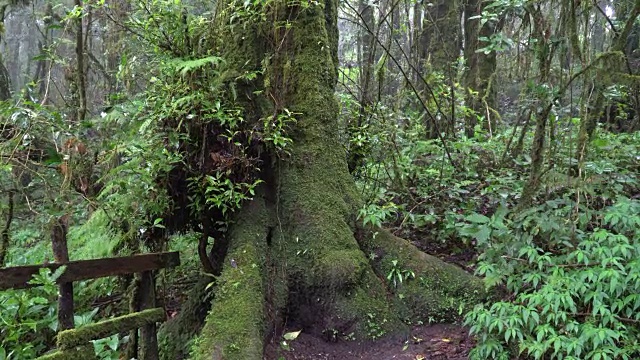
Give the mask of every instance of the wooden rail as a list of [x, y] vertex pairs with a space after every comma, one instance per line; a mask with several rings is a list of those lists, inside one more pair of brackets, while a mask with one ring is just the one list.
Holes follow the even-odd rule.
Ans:
[[[136, 358], [142, 360], [158, 360], [159, 356], [158, 350], [156, 324], [165, 320], [166, 316], [164, 309], [156, 307], [155, 277], [153, 271], [164, 268], [170, 268], [180, 265], [179, 252], [154, 253], [120, 257], [75, 261], [70, 261], [67, 245], [68, 214], [53, 220], [51, 233], [52, 247], [55, 263], [7, 268], [0, 268], [0, 291], [10, 289], [21, 289], [39, 286], [28, 283], [43, 269], [49, 269], [53, 272], [64, 266], [64, 271], [56, 280], [59, 287], [58, 306], [58, 320], [57, 349], [39, 358], [41, 360], [95, 359], [94, 349], [90, 341], [129, 331], [131, 340], [127, 349], [126, 358]], [[129, 304], [130, 314], [88, 325], [74, 330], [74, 315], [73, 282], [78, 281], [127, 274], [138, 274], [134, 279], [134, 289]]]
[[57, 347], [64, 350], [73, 349], [94, 340], [105, 338], [117, 333], [137, 329], [149, 324], [159, 322], [163, 322], [166, 318], [166, 314], [164, 308], [153, 308], [139, 312], [105, 320], [76, 329], [65, 330], [58, 333], [57, 338]]
[[78, 329], [65, 330], [58, 333], [57, 338], [57, 350], [36, 359], [37, 360], [67, 360], [71, 359], [84, 360], [88, 358], [93, 359], [91, 355], [93, 348], [87, 345], [91, 341], [107, 337], [120, 332], [132, 330], [156, 323], [164, 321], [166, 317], [164, 308], [155, 308], [146, 310], [140, 312], [98, 322], [94, 324], [90, 324]]
[[[164, 321], [166, 317], [164, 309], [156, 307], [155, 280], [152, 271], [164, 268], [171, 268], [180, 265], [179, 252], [154, 253], [121, 257], [74, 261], [68, 261], [66, 245], [66, 230], [57, 235], [54, 230], [53, 241], [57, 263], [14, 267], [0, 269], [0, 290], [29, 288], [37, 286], [28, 282], [44, 268], [54, 271], [62, 266], [66, 267], [61, 276], [56, 280], [60, 287], [58, 303], [58, 319], [61, 331], [57, 335], [57, 350], [36, 359], [41, 360], [95, 359], [90, 341], [99, 339], [123, 332], [130, 331], [137, 338], [139, 328], [139, 349], [135, 349], [136, 357], [142, 360], [158, 360], [158, 352], [156, 323]], [[88, 325], [78, 329], [73, 329], [73, 282], [83, 280], [136, 273], [140, 274], [137, 281], [137, 300], [129, 305], [134, 307], [133, 312], [130, 314]]]
[[91, 260], [71, 261], [66, 263], [62, 263], [26, 266], [22, 266], [0, 269], [0, 290], [28, 288], [36, 286], [28, 283], [39, 272], [41, 268], [49, 268], [52, 272], [63, 265], [66, 266], [66, 270], [57, 280], [58, 283], [67, 283], [76, 281], [143, 272], [157, 269], [174, 267], [180, 264], [179, 252], [165, 252], [122, 257], [95, 259]]

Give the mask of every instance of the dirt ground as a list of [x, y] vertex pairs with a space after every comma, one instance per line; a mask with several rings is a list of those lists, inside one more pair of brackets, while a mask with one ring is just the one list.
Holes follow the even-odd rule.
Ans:
[[[413, 328], [408, 338], [384, 338], [373, 341], [349, 341], [327, 342], [323, 339], [307, 334], [301, 333], [295, 340], [288, 342], [289, 350], [285, 350], [279, 341], [272, 341], [267, 347], [265, 354], [265, 360], [353, 360], [360, 359], [383, 360], [468, 360], [468, 353], [474, 344], [473, 339], [468, 336], [468, 330], [458, 325], [441, 324], [429, 326], [418, 326]], [[288, 329], [292, 331], [296, 329]]]

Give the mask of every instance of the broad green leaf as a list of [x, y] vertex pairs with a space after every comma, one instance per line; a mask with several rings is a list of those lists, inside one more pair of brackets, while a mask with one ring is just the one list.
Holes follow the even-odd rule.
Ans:
[[475, 213], [466, 217], [466, 220], [472, 222], [472, 223], [483, 224], [487, 223], [491, 220], [486, 216], [482, 215], [482, 214]]

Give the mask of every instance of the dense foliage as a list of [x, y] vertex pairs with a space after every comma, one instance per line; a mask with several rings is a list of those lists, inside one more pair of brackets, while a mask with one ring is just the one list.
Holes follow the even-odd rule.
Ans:
[[[340, 105], [340, 142], [364, 202], [356, 217], [364, 225], [387, 228], [418, 246], [478, 275], [495, 295], [489, 304], [460, 304], [460, 318], [477, 340], [471, 359], [631, 359], [640, 358], [640, 169], [639, 72], [640, 6], [632, 1], [611, 2], [467, 0], [456, 6], [408, 1], [385, 1], [382, 7], [363, 1], [341, 3], [341, 35], [338, 98]], [[32, 14], [42, 20], [45, 44], [35, 61], [49, 69], [49, 78], [38, 77], [0, 104], [0, 168], [1, 222], [0, 267], [50, 261], [50, 222], [64, 215], [71, 218], [68, 240], [72, 260], [172, 249], [188, 254], [183, 266], [162, 276], [163, 296], [184, 300], [180, 283], [197, 276], [198, 272], [220, 273], [226, 232], [236, 211], [251, 199], [262, 182], [261, 166], [277, 158], [286, 161], [293, 143], [288, 132], [299, 116], [277, 101], [278, 84], [270, 84], [272, 116], [260, 117], [249, 100], [255, 80], [265, 80], [271, 61], [284, 63], [285, 71], [297, 60], [270, 53], [261, 70], [237, 73], [223, 56], [222, 31], [248, 31], [222, 20], [252, 19], [268, 24], [280, 9], [274, 1], [225, 4], [155, 0], [108, 4], [100, 2], [71, 7], [55, 4]], [[56, 274], [40, 273], [34, 280], [40, 287], [0, 292], [0, 360], [32, 359], [53, 348], [56, 328]], [[125, 294], [132, 280], [82, 282], [76, 286], [77, 326], [128, 311]], [[65, 60], [74, 39], [108, 23], [112, 32], [99, 35], [106, 48], [97, 58], [85, 43], [81, 52], [91, 64], [83, 68], [79, 59]], [[403, 283], [423, 280], [395, 258], [381, 278], [401, 297]], [[100, 359], [116, 359], [129, 341], [124, 333], [93, 342]], [[289, 19], [265, 30], [267, 39], [283, 39], [292, 26]], [[307, 9], [318, 4], [293, 1], [286, 7]], [[373, 338], [383, 334], [379, 324], [369, 318]], [[98, 90], [87, 98], [84, 74]], [[64, 84], [55, 96], [49, 88], [55, 79]], [[443, 314], [429, 314], [429, 322], [448, 318]], [[231, 18], [219, 15], [234, 8]], [[377, 254], [366, 254], [374, 262]]]

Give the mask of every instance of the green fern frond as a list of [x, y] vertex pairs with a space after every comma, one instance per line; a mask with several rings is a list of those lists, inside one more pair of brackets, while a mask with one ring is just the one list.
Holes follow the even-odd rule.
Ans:
[[207, 65], [211, 65], [216, 66], [222, 63], [223, 59], [219, 57], [215, 56], [209, 56], [204, 58], [189, 60], [178, 59], [173, 61], [173, 65], [179, 73], [183, 76], [187, 75], [191, 71], [199, 69]]

